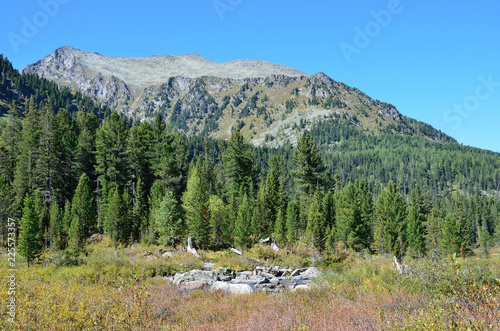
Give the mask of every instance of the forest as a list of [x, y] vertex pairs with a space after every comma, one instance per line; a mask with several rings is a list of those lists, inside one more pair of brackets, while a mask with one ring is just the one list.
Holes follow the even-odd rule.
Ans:
[[[85, 96], [34, 75], [22, 74], [13, 69], [9, 61], [0, 56], [0, 203], [1, 279], [11, 279], [14, 258], [14, 291], [0, 290], [0, 302], [16, 302], [15, 319], [6, 303], [0, 306], [0, 328], [7, 330], [29, 329], [66, 330], [247, 330], [249, 325], [262, 330], [395, 329], [422, 330], [462, 329], [467, 330], [499, 329], [500, 269], [497, 246], [500, 240], [500, 154], [464, 146], [425, 124], [409, 119], [405, 126], [378, 127], [377, 135], [358, 125], [356, 117], [345, 114], [312, 123], [310, 131], [297, 124], [297, 145], [287, 143], [275, 148], [251, 145], [237, 128], [228, 140], [202, 135], [186, 135], [176, 131], [182, 123], [156, 114], [155, 121], [134, 121]], [[244, 272], [255, 268], [255, 262], [303, 270], [315, 265], [322, 273], [307, 290], [284, 290], [284, 284], [272, 294], [255, 293], [236, 296], [220, 291], [186, 291], [172, 283], [176, 275], [204, 268], [206, 262], [229, 272]], [[200, 253], [197, 257], [185, 251], [188, 236]], [[410, 271], [398, 272], [391, 264], [394, 257]], [[267, 238], [282, 249], [275, 251], [261, 241]], [[13, 232], [17, 257], [11, 258]], [[230, 248], [240, 249], [244, 255], [236, 255]]]

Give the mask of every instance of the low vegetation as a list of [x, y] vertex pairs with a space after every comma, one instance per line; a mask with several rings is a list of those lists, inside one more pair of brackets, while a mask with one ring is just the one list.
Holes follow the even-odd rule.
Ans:
[[[421, 259], [405, 261], [408, 266], [406, 273], [400, 274], [392, 266], [392, 259], [381, 256], [363, 255], [349, 251], [323, 256], [317, 266], [323, 271], [309, 291], [284, 292], [275, 294], [254, 293], [246, 295], [233, 296], [220, 292], [197, 291], [186, 293], [163, 278], [176, 272], [201, 267], [204, 261], [212, 261], [217, 265], [242, 270], [252, 266], [251, 257], [297, 267], [311, 264], [308, 251], [299, 247], [277, 253], [264, 246], [256, 245], [241, 257], [228, 251], [201, 251], [200, 258], [181, 251], [174, 251], [171, 258], [158, 258], [157, 247], [138, 245], [115, 249], [112, 241], [106, 235], [103, 241], [89, 245], [79, 251], [58, 252], [47, 249], [35, 265], [27, 269], [22, 257], [18, 257], [16, 302], [17, 306], [16, 326], [6, 320], [7, 308], [2, 303], [0, 325], [1, 330], [246, 330], [336, 330], [341, 329], [364, 330], [380, 329], [429, 330], [497, 330], [500, 325], [500, 249], [492, 249], [487, 259], [477, 257], [459, 258], [452, 256], [437, 260]], [[6, 278], [7, 260], [3, 258], [0, 278]], [[8, 300], [6, 290], [1, 290], [0, 297], [1, 302]]]

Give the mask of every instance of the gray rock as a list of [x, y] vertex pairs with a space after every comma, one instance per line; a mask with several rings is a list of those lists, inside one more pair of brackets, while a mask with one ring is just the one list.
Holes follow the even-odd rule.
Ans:
[[175, 285], [179, 285], [188, 282], [197, 281], [201, 281], [211, 285], [212, 284], [217, 280], [216, 276], [213, 272], [209, 271], [199, 270], [195, 269], [188, 272], [182, 273], [177, 273], [175, 274], [173, 284]]
[[211, 284], [208, 283], [203, 281], [197, 280], [195, 281], [191, 281], [183, 283], [180, 287], [181, 290], [191, 291], [198, 290], [206, 290], [210, 289], [211, 285]]
[[214, 283], [213, 283], [210, 289], [212, 291], [222, 290], [223, 291], [227, 293], [234, 294], [246, 294], [253, 293], [253, 290], [251, 286], [247, 284], [235, 284], [218, 281]]

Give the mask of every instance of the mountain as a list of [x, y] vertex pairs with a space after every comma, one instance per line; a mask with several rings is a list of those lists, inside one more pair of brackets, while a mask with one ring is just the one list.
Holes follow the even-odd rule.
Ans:
[[227, 139], [235, 126], [256, 145], [265, 144], [272, 146], [281, 145], [287, 141], [293, 144], [301, 131], [309, 130], [319, 121], [348, 116], [352, 125], [375, 134], [388, 131], [418, 136], [437, 141], [454, 141], [449, 137], [428, 125], [403, 116], [393, 105], [372, 99], [357, 89], [336, 81], [322, 73], [311, 75], [289, 67], [264, 61], [240, 60], [218, 63], [208, 60], [197, 54], [156, 56], [135, 58], [120, 58], [104, 56], [94, 52], [86, 52], [70, 47], [61, 47], [34, 64], [26, 66], [23, 72], [27, 74], [33, 73], [91, 97], [130, 117], [141, 120], [152, 120], [159, 112], [179, 130], [185, 133], [202, 133]]

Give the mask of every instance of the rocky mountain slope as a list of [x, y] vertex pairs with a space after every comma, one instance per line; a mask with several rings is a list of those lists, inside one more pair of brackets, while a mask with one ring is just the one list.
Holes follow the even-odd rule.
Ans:
[[208, 60], [197, 54], [156, 56], [136, 58], [122, 58], [108, 57], [92, 52], [86, 52], [69, 47], [61, 47], [39, 61], [25, 68], [24, 73], [34, 73], [92, 97], [129, 116], [142, 120], [152, 120], [159, 112], [178, 129], [186, 133], [202, 133], [227, 138], [234, 127], [241, 129], [242, 133], [255, 144], [279, 145], [289, 140], [293, 145], [299, 132], [309, 128], [319, 120], [342, 117], [351, 119], [352, 124], [374, 133], [385, 130], [423, 136], [437, 141], [444, 135], [429, 126], [422, 123], [424, 130], [415, 130], [415, 121], [400, 114], [394, 106], [373, 99], [356, 89], [335, 81], [321, 72], [312, 76], [289, 67], [264, 61], [238, 60], [219, 64]]

